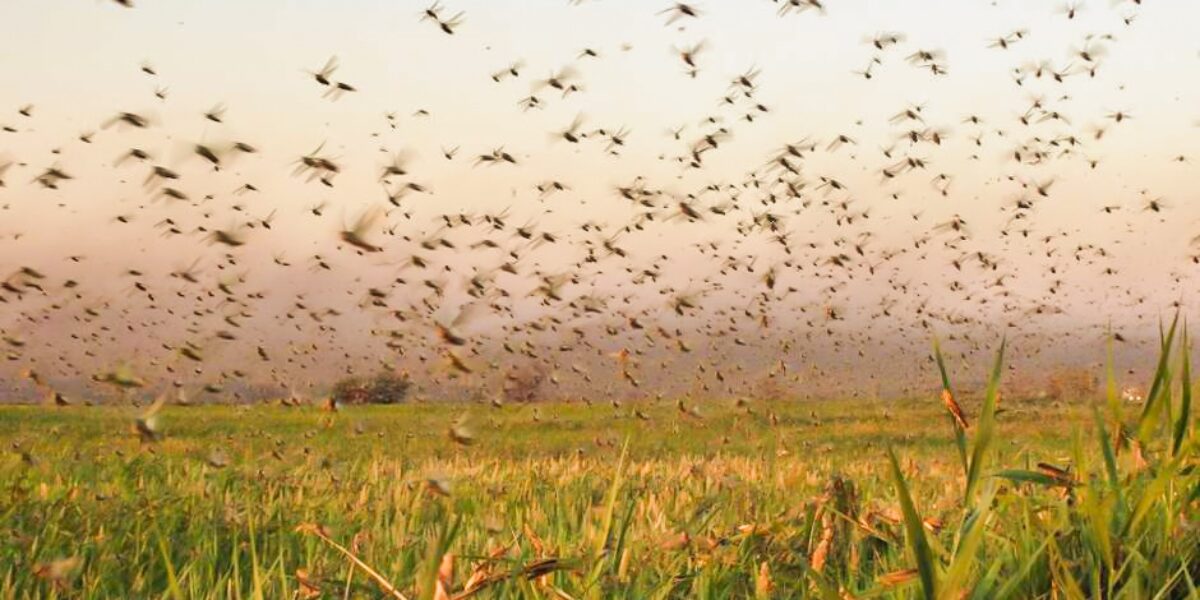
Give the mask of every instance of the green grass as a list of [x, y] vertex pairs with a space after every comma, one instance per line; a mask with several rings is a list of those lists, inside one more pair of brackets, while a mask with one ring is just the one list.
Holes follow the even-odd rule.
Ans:
[[[998, 398], [999, 357], [983, 398], [960, 399], [971, 426], [961, 431], [936, 397], [894, 401], [700, 403], [701, 420], [680, 412], [672, 402], [628, 405], [448, 406], [351, 407], [332, 415], [310, 407], [169, 407], [162, 413], [163, 440], [144, 445], [130, 428], [136, 409], [0, 407], [0, 437], [14, 447], [0, 458], [0, 598], [368, 598], [395, 597], [584, 598], [897, 597], [904, 598], [1195, 597], [1200, 570], [1200, 474], [1183, 335], [1170, 328], [1154, 392], [1145, 407], [1121, 406], [1113, 389], [1107, 401], [1054, 403]], [[465, 413], [476, 442], [469, 446], [454, 445], [445, 432]], [[433, 491], [430, 478], [449, 484], [449, 496]], [[472, 576], [485, 586], [465, 589]]]

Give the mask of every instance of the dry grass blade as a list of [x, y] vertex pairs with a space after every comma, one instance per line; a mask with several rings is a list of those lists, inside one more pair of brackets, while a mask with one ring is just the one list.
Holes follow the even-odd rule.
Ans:
[[343, 546], [332, 540], [325, 532], [323, 527], [317, 524], [306, 523], [295, 527], [297, 532], [313, 535], [338, 551], [351, 561], [354, 565], [367, 574], [376, 584], [380, 589], [396, 600], [409, 600], [406, 596], [393, 586], [389, 581]]
[[919, 574], [917, 569], [910, 568], [908, 569], [903, 569], [882, 574], [877, 579], [878, 583], [885, 588], [892, 588], [909, 582], [917, 578]]
[[451, 596], [451, 600], [461, 600], [472, 596], [492, 586], [518, 576], [529, 580], [533, 580], [544, 575], [560, 570], [565, 570], [570, 568], [565, 562], [558, 558], [553, 557], [536, 560], [526, 565], [520, 570], [493, 574], [469, 582], [465, 589]]

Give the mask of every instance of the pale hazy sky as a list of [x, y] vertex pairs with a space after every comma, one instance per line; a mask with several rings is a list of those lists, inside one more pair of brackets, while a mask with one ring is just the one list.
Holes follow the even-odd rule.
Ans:
[[[0, 276], [23, 266], [83, 282], [88, 301], [136, 310], [126, 269], [139, 270], [165, 294], [179, 285], [165, 274], [200, 259], [207, 281], [245, 273], [245, 291], [269, 289], [282, 307], [296, 291], [350, 311], [366, 287], [391, 283], [417, 241], [435, 233], [437, 214], [511, 211], [510, 223], [554, 232], [564, 243], [527, 251], [524, 266], [553, 272], [582, 257], [582, 240], [603, 237], [577, 229], [586, 220], [622, 228], [638, 211], [612, 190], [639, 177], [679, 200], [711, 184], [741, 184], [751, 171], [761, 174], [783, 144], [808, 138], [820, 146], [804, 165], [812, 207], [789, 217], [793, 245], [815, 244], [781, 280], [798, 288], [796, 304], [844, 306], [866, 326], [873, 306], [895, 301], [904, 318], [916, 323], [925, 302], [945, 312], [1000, 320], [1006, 300], [1017, 314], [1053, 302], [1070, 324], [1154, 322], [1179, 296], [1196, 290], [1193, 237], [1200, 233], [1194, 178], [1200, 116], [1200, 45], [1194, 36], [1200, 2], [1152, 0], [1142, 3], [1087, 0], [1074, 19], [1044, 0], [1010, 1], [828, 0], [825, 11], [782, 15], [768, 0], [698, 1], [701, 16], [666, 25], [669, 2], [446, 0], [445, 17], [462, 10], [466, 19], [451, 37], [420, 17], [427, 4], [407, 1], [141, 0], [132, 10], [101, 0], [6, 0], [1, 4], [0, 127], [0, 167], [11, 160], [0, 195]], [[666, 280], [683, 289], [711, 276], [728, 289], [753, 287], [758, 275], [717, 274], [720, 263], [692, 261], [691, 242], [739, 239], [736, 224], [767, 208], [745, 204], [738, 215], [696, 223], [656, 221], [647, 231], [623, 236], [631, 267], [644, 268], [663, 252], [673, 257]], [[434, 193], [409, 195], [387, 221], [398, 228], [382, 254], [362, 258], [337, 247], [337, 232], [368, 207], [384, 203], [380, 171], [397, 152], [407, 156], [409, 174], [391, 182], [417, 181]], [[171, 217], [188, 229], [232, 227], [277, 211], [271, 231], [251, 230], [234, 266], [216, 270], [226, 249], [205, 244], [200, 233], [164, 238], [154, 224]], [[183, 176], [176, 184], [195, 204], [156, 200], [143, 164], [112, 165], [130, 146], [144, 149]], [[873, 252], [832, 295], [820, 290], [837, 271], [818, 264], [838, 238], [852, 240], [869, 230]], [[291, 176], [293, 162], [320, 145], [345, 168], [332, 189]], [[579, 114], [585, 130], [628, 128], [620, 158], [591, 141], [577, 146], [552, 138]], [[754, 99], [770, 109], [750, 123], [736, 120], [748, 110], [721, 105], [734, 76], [759, 69]], [[910, 148], [890, 116], [919, 103], [926, 126], [943, 132], [947, 141]], [[503, 255], [433, 251], [451, 288], [459, 286], [471, 267], [494, 268]], [[262, 149], [215, 173], [190, 151], [196, 142], [217, 146], [238, 140]], [[689, 144], [720, 125], [733, 132], [697, 171], [676, 163]], [[336, 54], [341, 66], [333, 77], [359, 89], [331, 102], [308, 73]], [[568, 97], [532, 84], [571, 64], [583, 90]], [[973, 239], [948, 250], [934, 227], [957, 215], [967, 222]], [[27, 338], [46, 332], [63, 337], [70, 327], [28, 324], [10, 312], [0, 328]], [[763, 239], [749, 239], [739, 252], [760, 267], [785, 260]], [[904, 60], [917, 49], [938, 50], [949, 75], [937, 76]], [[909, 155], [923, 158], [930, 167], [885, 181], [879, 170]], [[145, 130], [100, 126], [120, 110], [148, 115], [154, 125]], [[1018, 164], [1010, 158], [1018, 146], [1055, 142], [1042, 164]], [[473, 167], [473, 158], [501, 146], [520, 160], [520, 166]], [[933, 243], [890, 260], [887, 273], [868, 278], [862, 269], [928, 235]], [[960, 276], [951, 259], [981, 251], [1000, 262], [991, 273], [975, 265]], [[53, 164], [75, 176], [55, 190], [42, 189], [30, 180]], [[674, 49], [706, 41], [692, 79]], [[148, 355], [162, 342], [142, 331], [125, 334], [129, 344]], [[905, 41], [880, 53], [868, 41], [881, 32], [901, 32]], [[590, 281], [621, 280], [621, 266], [611, 262], [588, 273]], [[835, 218], [842, 202], [871, 216], [847, 226]], [[534, 185], [551, 179], [572, 187], [541, 201]], [[999, 277], [1012, 294], [984, 307], [973, 300], [998, 293], [989, 283]], [[494, 83], [489, 75], [522, 60], [521, 77]], [[1036, 201], [1024, 218], [1006, 229], [1022, 196]], [[1018, 29], [1027, 33], [1006, 51], [988, 45]], [[846, 184], [842, 192], [815, 191], [823, 176]], [[517, 102], [534, 92], [546, 106], [523, 112]], [[937, 292], [957, 277], [964, 286], [944, 302]], [[201, 116], [217, 104], [228, 108], [220, 125]], [[930, 182], [939, 172], [952, 177], [945, 197]], [[825, 151], [837, 135], [849, 135], [858, 145]], [[416, 285], [393, 305], [417, 303], [424, 295]], [[1054, 181], [1047, 198], [1020, 184]], [[1086, 46], [1096, 54], [1094, 77], [1078, 51]], [[1160, 196], [1167, 210], [1143, 212], [1146, 200]], [[262, 192], [235, 197], [233, 190], [248, 181]], [[271, 258], [283, 253], [296, 268], [272, 268]], [[663, 284], [642, 287], [657, 307]], [[1020, 124], [1036, 97], [1044, 109]], [[454, 161], [444, 160], [441, 148], [461, 147]], [[315, 253], [335, 269], [310, 268]], [[855, 75], [878, 56], [870, 79]], [[1106, 117], [1117, 111], [1133, 115], [1119, 124]], [[909, 295], [895, 291], [897, 281], [913, 284]], [[1032, 70], [1041, 61], [1051, 65], [1039, 79]], [[326, 201], [322, 218], [305, 209]], [[583, 48], [595, 49], [600, 58], [578, 58]], [[714, 193], [698, 201], [705, 206], [722, 202]], [[538, 282], [512, 283], [523, 294]], [[1069, 70], [1061, 84], [1047, 73]], [[466, 246], [483, 232], [457, 237]], [[667, 132], [686, 125], [679, 142]], [[1040, 120], [1050, 110], [1065, 120]], [[91, 145], [76, 137], [95, 131]], [[895, 145], [894, 160], [879, 150]], [[983, 125], [963, 123], [973, 113]], [[394, 130], [383, 115], [396, 113]]]

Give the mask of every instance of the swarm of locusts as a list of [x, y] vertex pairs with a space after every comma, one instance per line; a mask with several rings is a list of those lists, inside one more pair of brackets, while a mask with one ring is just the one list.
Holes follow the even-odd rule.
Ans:
[[353, 407], [288, 398], [269, 405], [194, 407], [159, 399], [144, 410], [55, 405], [1, 408], [0, 428], [12, 447], [0, 466], [4, 482], [0, 581], [7, 597], [321, 598], [644, 598], [649, 597], [862, 598], [1195, 597], [1200, 555], [1200, 478], [1187, 331], [1172, 325], [1161, 342], [1162, 356], [1142, 404], [1130, 404], [1119, 396], [1110, 361], [1103, 397], [1050, 402], [1002, 396], [1003, 342], [981, 392], [961, 395], [953, 388], [938, 344], [932, 353], [942, 377], [939, 392], [905, 401], [807, 402], [756, 400], [694, 405], [649, 400], [630, 406], [574, 403]]
[[1187, 320], [1200, 266], [1200, 203], [1194, 201], [1200, 99], [1195, 0], [963, 0], [922, 3], [911, 0], [393, 1], [0, 0], [0, 599], [726, 599], [1200, 599], [1200, 466]]

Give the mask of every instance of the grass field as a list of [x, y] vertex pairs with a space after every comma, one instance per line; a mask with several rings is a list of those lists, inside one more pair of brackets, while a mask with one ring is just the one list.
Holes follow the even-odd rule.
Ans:
[[700, 403], [683, 412], [674, 402], [513, 406], [417, 405], [345, 408], [333, 414], [314, 407], [167, 407], [160, 416], [161, 440], [144, 443], [132, 429], [135, 408], [0, 407], [0, 437], [10, 449], [0, 460], [0, 597], [205, 598], [598, 598], [1129, 597], [1195, 597], [1200, 568], [1200, 479], [1190, 405], [1191, 382], [1182, 350], [1163, 363], [1146, 406], [1121, 405], [1115, 398], [1061, 402], [1011, 400], [990, 392], [961, 401], [967, 426], [964, 430], [936, 397], [896, 401]]

